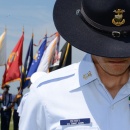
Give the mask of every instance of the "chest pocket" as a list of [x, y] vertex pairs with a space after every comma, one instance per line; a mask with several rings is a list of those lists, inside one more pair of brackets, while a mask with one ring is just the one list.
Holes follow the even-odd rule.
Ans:
[[91, 126], [59, 126], [61, 127], [57, 127], [56, 130], [101, 130], [97, 127]]

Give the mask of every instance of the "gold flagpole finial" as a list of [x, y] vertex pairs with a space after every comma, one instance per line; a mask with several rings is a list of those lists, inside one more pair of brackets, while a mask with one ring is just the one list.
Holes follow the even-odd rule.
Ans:
[[34, 37], [34, 33], [32, 31], [32, 37]]
[[32, 37], [34, 37], [33, 28], [32, 30]]

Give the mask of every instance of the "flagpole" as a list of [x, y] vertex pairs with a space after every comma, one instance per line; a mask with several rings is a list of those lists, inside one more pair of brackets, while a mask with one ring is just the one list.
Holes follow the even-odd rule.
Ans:
[[32, 38], [34, 38], [34, 33], [32, 31]]
[[[23, 83], [22, 85], [22, 80], [21, 78], [20, 87], [20, 91], [22, 91], [22, 87]], [[21, 65], [21, 75], [22, 77], [22, 72], [24, 68], [24, 67], [25, 66]], [[23, 34], [22, 35], [24, 34], [24, 25], [22, 31]], [[22, 54], [23, 52], [23, 47], [22, 49]]]
[[5, 25], [5, 29], [4, 29], [6, 33], [7, 29]]

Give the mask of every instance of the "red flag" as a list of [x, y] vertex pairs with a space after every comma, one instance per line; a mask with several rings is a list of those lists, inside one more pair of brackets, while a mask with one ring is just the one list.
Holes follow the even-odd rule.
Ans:
[[20, 72], [20, 67], [22, 64], [22, 56], [23, 46], [24, 36], [24, 32], [21, 37], [13, 50], [9, 56], [6, 66], [5, 73], [4, 71], [3, 79], [2, 88], [6, 85], [4, 84], [8, 84], [8, 83], [16, 80], [20, 80], [21, 73]]

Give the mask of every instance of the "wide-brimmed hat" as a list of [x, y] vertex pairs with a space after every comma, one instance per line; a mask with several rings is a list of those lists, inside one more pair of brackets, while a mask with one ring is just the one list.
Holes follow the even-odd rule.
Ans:
[[99, 56], [112, 57], [130, 57], [130, 1], [128, 0], [74, 0], [56, 0], [56, 2], [54, 6], [53, 15], [54, 23], [56, 27], [56, 28], [62, 37], [68, 42], [75, 47], [85, 52], [95, 55]]

